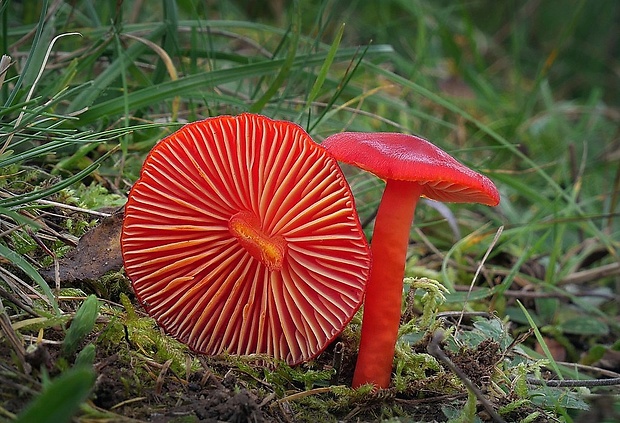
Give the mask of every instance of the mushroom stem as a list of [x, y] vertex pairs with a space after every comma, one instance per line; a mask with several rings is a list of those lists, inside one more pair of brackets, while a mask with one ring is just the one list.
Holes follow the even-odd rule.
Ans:
[[371, 245], [372, 263], [364, 304], [364, 309], [359, 352], [352, 384], [354, 388], [370, 382], [379, 388], [389, 387], [394, 354], [401, 314], [402, 295], [405, 264], [409, 241], [410, 228], [412, 224], [416, 205], [423, 188], [420, 184], [408, 181], [388, 180], [377, 213]]

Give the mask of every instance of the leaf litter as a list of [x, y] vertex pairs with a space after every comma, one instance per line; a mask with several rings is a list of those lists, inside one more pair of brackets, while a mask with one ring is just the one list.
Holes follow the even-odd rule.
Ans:
[[[58, 261], [59, 266], [58, 278], [61, 283], [73, 283], [83, 281], [93, 281], [98, 279], [108, 272], [113, 270], [117, 271], [121, 269], [123, 264], [120, 246], [120, 235], [122, 227], [123, 217], [123, 212], [116, 212], [110, 216], [102, 219], [100, 224], [86, 232], [80, 239], [76, 247]], [[47, 282], [56, 282], [55, 265], [46, 269], [39, 271]]]

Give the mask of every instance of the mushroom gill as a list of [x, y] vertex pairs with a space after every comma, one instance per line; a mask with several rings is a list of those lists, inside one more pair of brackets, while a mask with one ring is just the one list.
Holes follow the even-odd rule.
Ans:
[[224, 116], [188, 124], [156, 145], [145, 160], [140, 177], [129, 194], [121, 240], [125, 268], [139, 300], [164, 330], [200, 353], [267, 354], [294, 365], [318, 355], [350, 320], [361, 304], [370, 267], [369, 249], [356, 214], [352, 194], [336, 161], [301, 128], [289, 122], [272, 120], [259, 115], [243, 114], [236, 117]]

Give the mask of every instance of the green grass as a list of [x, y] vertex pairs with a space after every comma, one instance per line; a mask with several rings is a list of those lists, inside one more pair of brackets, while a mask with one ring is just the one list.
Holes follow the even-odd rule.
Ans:
[[[64, 251], [58, 233], [80, 236], [87, 225], [75, 225], [76, 217], [59, 216], [39, 199], [62, 201], [95, 185], [102, 199], [74, 199], [78, 203], [105, 206], [105, 200], [124, 196], [139, 173], [144, 157], [157, 141], [187, 122], [211, 116], [249, 111], [300, 123], [316, 141], [341, 130], [409, 132], [421, 135], [494, 180], [503, 196], [500, 206], [448, 205], [447, 213], [422, 205], [417, 212], [406, 276], [428, 276], [451, 288], [439, 310], [489, 311], [510, 324], [510, 336], [519, 337], [536, 325], [536, 333], [521, 344], [534, 360], [544, 355], [559, 378], [602, 377], [595, 372], [578, 373], [572, 366], [555, 363], [552, 353], [562, 353], [564, 362], [600, 366], [602, 357], [620, 350], [618, 315], [620, 179], [618, 52], [617, 38], [620, 7], [615, 1], [520, 2], [397, 0], [381, 2], [301, 2], [279, 9], [278, 2], [194, 1], [125, 2], [84, 0], [76, 2], [3, 2], [0, 6], [0, 47], [10, 56], [0, 89], [0, 296], [1, 314], [14, 324], [25, 318], [15, 294], [43, 319], [75, 312], [37, 273], [43, 262], [49, 262], [49, 250]], [[370, 175], [345, 166], [367, 234], [372, 235], [372, 218], [381, 195], [382, 183]], [[544, 409], [562, 421], [573, 421], [580, 407], [562, 399], [586, 400], [583, 390], [565, 388], [546, 392]], [[356, 397], [338, 393], [330, 406], [339, 410], [355, 407]], [[540, 362], [522, 362], [523, 375], [503, 371], [515, 380], [535, 373]], [[486, 251], [491, 250], [477, 281], [471, 282]], [[535, 396], [520, 390], [515, 400], [537, 401]], [[471, 337], [492, 335], [491, 329], [478, 327]], [[617, 390], [593, 387], [592, 394], [617, 394]], [[283, 375], [283, 379], [301, 381], [315, 375]], [[18, 412], [0, 403], [0, 411], [9, 418]], [[403, 353], [403, 368], [420, 359]], [[91, 385], [83, 385], [75, 398], [85, 398]], [[456, 222], [462, 237], [455, 237], [448, 222]], [[23, 361], [17, 352], [2, 365]], [[119, 305], [110, 313], [116, 317], [126, 309]], [[471, 411], [471, 401], [461, 403], [462, 410]], [[325, 403], [311, 403], [321, 414]], [[85, 298], [92, 293], [83, 286], [80, 295]], [[65, 378], [74, 383], [77, 370]], [[383, 410], [383, 418], [399, 413]], [[16, 281], [35, 287], [30, 292]], [[15, 330], [19, 336], [37, 333]], [[63, 384], [62, 374], [53, 383]]]

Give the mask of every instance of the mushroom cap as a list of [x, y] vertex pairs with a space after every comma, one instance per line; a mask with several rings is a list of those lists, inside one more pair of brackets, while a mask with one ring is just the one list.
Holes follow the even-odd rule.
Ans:
[[121, 239], [122, 252], [126, 270], [138, 299], [164, 330], [188, 345], [194, 351], [207, 354], [266, 354], [294, 365], [317, 355], [338, 335], [361, 305], [370, 268], [370, 252], [356, 213], [353, 196], [337, 162], [300, 127], [290, 122], [272, 120], [259, 115], [243, 114], [236, 117], [222, 116], [189, 124], [159, 142], [146, 158], [139, 178], [131, 190], [126, 207]]
[[433, 200], [458, 203], [470, 203], [474, 202], [492, 206], [499, 204], [500, 197], [496, 187], [490, 179], [470, 169], [456, 160], [447, 153], [425, 139], [416, 136], [398, 133], [384, 133], [343, 132], [327, 137], [321, 144], [338, 160], [358, 167], [372, 173], [385, 180], [397, 180], [414, 181], [423, 186], [422, 195]]

